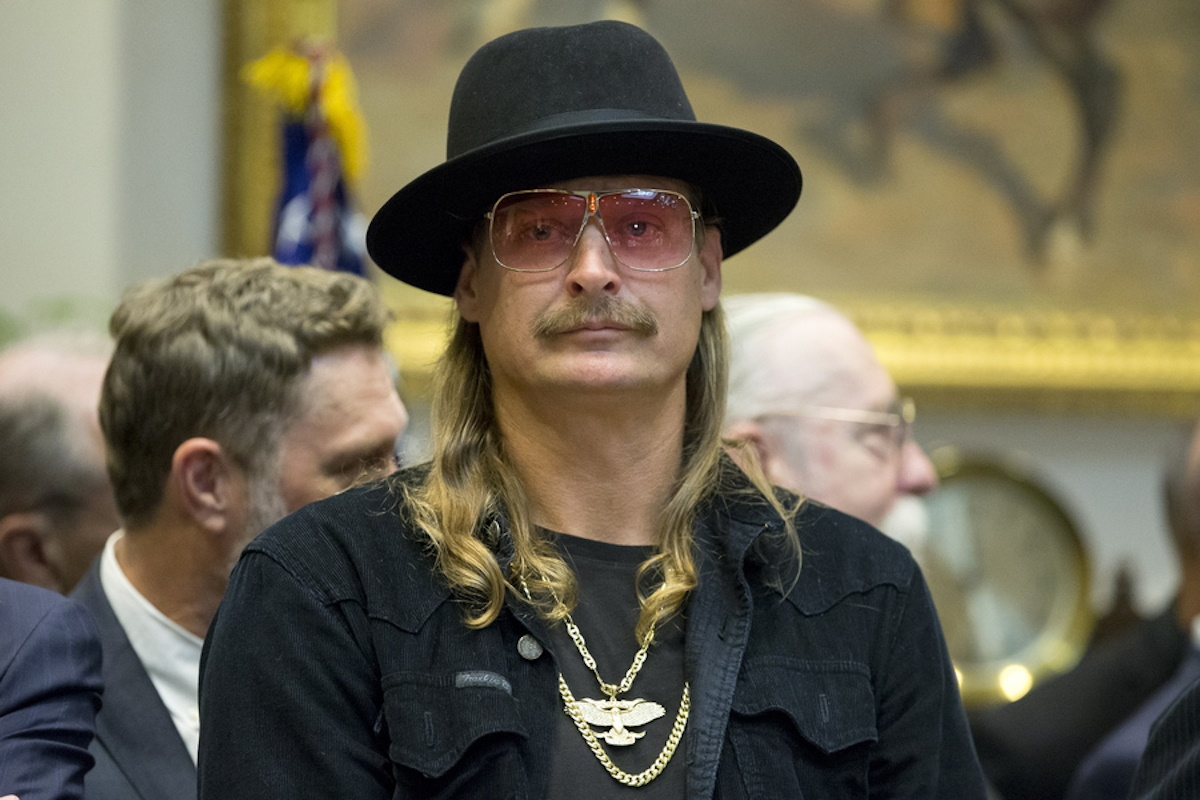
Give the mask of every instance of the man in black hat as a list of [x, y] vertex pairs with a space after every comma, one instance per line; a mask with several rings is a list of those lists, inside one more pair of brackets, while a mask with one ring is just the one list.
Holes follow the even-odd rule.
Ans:
[[432, 463], [318, 503], [270, 528], [242, 557], [211, 633], [202, 670], [201, 797], [254, 797], [863, 797], [982, 798], [984, 792], [952, 671], [926, 586], [907, 552], [858, 520], [773, 490], [752, 466], [746, 475], [724, 454], [721, 434], [728, 346], [719, 304], [722, 260], [766, 234], [789, 213], [800, 193], [800, 171], [783, 148], [750, 132], [696, 122], [673, 65], [657, 41], [629, 24], [604, 23], [518, 31], [484, 46], [464, 67], [452, 100], [447, 161], [404, 187], [375, 215], [367, 244], [378, 265], [407, 283], [455, 298], [459, 318], [436, 372]]

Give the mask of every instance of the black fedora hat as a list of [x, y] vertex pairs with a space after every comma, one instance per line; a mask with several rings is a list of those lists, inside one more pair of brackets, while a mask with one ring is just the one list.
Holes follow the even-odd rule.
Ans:
[[453, 294], [462, 262], [462, 244], [490, 205], [503, 193], [591, 175], [645, 174], [675, 178], [699, 187], [720, 221], [724, 255], [731, 256], [770, 232], [791, 212], [801, 192], [801, 172], [785, 149], [765, 137], [741, 129], [697, 122], [672, 61], [661, 45], [645, 31], [623, 22], [605, 21], [576, 26], [524, 29], [501, 37], [481, 47], [462, 69], [451, 101], [446, 162], [413, 180], [385, 203], [372, 219], [367, 234], [368, 253], [383, 270], [406, 283], [441, 295]]

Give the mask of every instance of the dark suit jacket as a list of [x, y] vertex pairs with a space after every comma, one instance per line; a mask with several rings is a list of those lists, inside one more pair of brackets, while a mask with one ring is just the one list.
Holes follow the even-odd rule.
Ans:
[[1135, 775], [1130, 797], [1134, 800], [1193, 800], [1200, 795], [1200, 680], [1192, 683], [1167, 709], [1151, 729], [1148, 743]]
[[1189, 651], [1176, 673], [1131, 715], [1104, 739], [1082, 762], [1068, 793], [1068, 800], [1128, 800], [1135, 771], [1146, 748], [1151, 727], [1173, 701], [1200, 676], [1200, 651], [1193, 647]]
[[114, 613], [101, 585], [98, 560], [71, 595], [92, 613], [103, 645], [105, 698], [104, 706], [96, 721], [96, 737], [91, 748], [97, 763], [85, 782], [87, 800], [194, 800], [197, 795], [197, 778], [195, 765], [167, 710]]
[[93, 762], [88, 750], [101, 695], [101, 647], [87, 613], [58, 593], [0, 578], [0, 794], [15, 793], [23, 800], [76, 800], [82, 797], [84, 775]]
[[1091, 648], [1073, 670], [1042, 683], [1017, 702], [971, 714], [972, 733], [986, 776], [1005, 800], [1063, 800], [1072, 776], [1085, 755], [1173, 675], [1187, 650], [1188, 636], [1176, 621], [1170, 605], [1164, 612]]

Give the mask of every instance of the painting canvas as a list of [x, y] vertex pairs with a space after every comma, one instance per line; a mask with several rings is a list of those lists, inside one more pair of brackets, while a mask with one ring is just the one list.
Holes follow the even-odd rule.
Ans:
[[[370, 167], [357, 195], [368, 216], [399, 187], [443, 160], [447, 107], [458, 70], [477, 46], [508, 29], [612, 17], [636, 22], [654, 34], [672, 53], [699, 119], [749, 128], [782, 143], [802, 165], [806, 187], [796, 211], [776, 232], [725, 264], [726, 292], [797, 291], [824, 297], [849, 310], [867, 330], [902, 383], [931, 392], [1017, 397], [1086, 395], [1107, 398], [1173, 399], [1182, 410], [1200, 396], [1200, 51], [1200, 5], [1190, 0], [669, 0], [339, 0], [329, 8], [335, 41], [354, 69], [370, 138]], [[402, 318], [410, 362], [424, 362], [438, 338], [419, 334], [444, 320], [445, 300], [383, 281]]]

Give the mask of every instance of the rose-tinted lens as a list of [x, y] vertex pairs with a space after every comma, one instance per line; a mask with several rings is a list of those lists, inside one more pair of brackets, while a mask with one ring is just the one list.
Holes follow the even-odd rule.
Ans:
[[493, 252], [498, 261], [510, 269], [525, 271], [539, 271], [553, 269], [569, 257], [587, 212], [586, 198], [564, 193], [531, 191], [511, 194], [501, 200], [495, 208], [491, 225]]
[[600, 196], [599, 211], [610, 244], [619, 260], [633, 269], [654, 270], [668, 269], [680, 265], [690, 255], [693, 239], [693, 230], [690, 206], [682, 196], [668, 192], [648, 190], [633, 190], [628, 192]]

